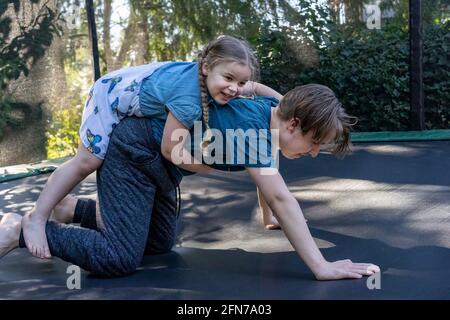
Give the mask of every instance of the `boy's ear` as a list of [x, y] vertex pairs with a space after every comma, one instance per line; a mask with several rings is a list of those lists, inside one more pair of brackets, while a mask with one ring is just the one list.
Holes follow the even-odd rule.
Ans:
[[300, 119], [295, 117], [296, 118], [292, 118], [289, 122], [289, 128], [292, 129], [301, 129], [301, 123]]
[[208, 74], [209, 68], [206, 62], [204, 63], [203, 63], [201, 67], [202, 69], [202, 74], [205, 76], [209, 75]]

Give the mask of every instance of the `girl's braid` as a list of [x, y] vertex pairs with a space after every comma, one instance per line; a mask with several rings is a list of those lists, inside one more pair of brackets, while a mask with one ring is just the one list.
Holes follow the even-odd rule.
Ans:
[[209, 110], [207, 90], [206, 80], [206, 76], [202, 72], [202, 68], [203, 64], [207, 61], [207, 55], [209, 50], [209, 46], [208, 46], [198, 54], [198, 61], [199, 65], [198, 67], [199, 71], [198, 71], [200, 87], [201, 101], [202, 105], [203, 117], [203, 121], [205, 125], [206, 129], [206, 134], [203, 140], [201, 145], [202, 149], [206, 148], [211, 141], [211, 132], [209, 126]]

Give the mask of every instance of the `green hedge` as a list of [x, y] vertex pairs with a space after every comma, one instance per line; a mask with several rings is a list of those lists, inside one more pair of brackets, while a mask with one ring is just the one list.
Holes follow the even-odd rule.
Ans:
[[425, 28], [424, 37], [424, 84], [425, 98], [424, 102], [426, 111], [426, 117], [427, 127], [432, 128], [450, 128], [450, 63], [449, 59], [450, 49], [450, 21], [446, 21], [448, 22], [442, 26], [430, 25]]
[[[325, 18], [322, 23], [307, 27], [303, 34], [315, 35], [315, 42], [311, 41], [304, 37], [303, 41], [299, 40], [299, 30], [291, 27], [275, 28], [269, 23], [263, 26], [257, 45], [261, 63], [261, 81], [283, 93], [297, 85], [314, 82], [324, 84], [333, 89], [349, 113], [358, 117], [360, 121], [355, 128], [356, 131], [395, 131], [411, 129], [409, 119], [410, 102], [409, 97], [409, 34], [407, 29], [395, 24], [385, 25], [379, 30], [371, 30], [361, 27], [349, 28], [335, 25]], [[450, 75], [448, 58], [450, 40], [449, 36], [450, 22], [444, 24], [430, 24], [426, 26], [424, 46], [424, 77], [426, 124], [429, 129], [450, 128]], [[312, 54], [312, 58], [305, 59], [304, 52]], [[323, 31], [323, 26], [327, 26], [327, 31]], [[313, 65], [310, 63], [316, 59]]]

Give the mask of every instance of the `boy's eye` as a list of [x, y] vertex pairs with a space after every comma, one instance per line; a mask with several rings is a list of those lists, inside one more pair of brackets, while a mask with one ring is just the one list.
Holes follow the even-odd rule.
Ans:
[[246, 82], [240, 82], [239, 85], [241, 87], [245, 86], [246, 84]]
[[227, 81], [232, 81], [232, 77], [228, 76], [224, 76]]

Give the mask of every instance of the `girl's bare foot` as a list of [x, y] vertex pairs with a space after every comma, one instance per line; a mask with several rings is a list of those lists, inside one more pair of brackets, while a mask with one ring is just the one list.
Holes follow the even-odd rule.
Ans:
[[0, 222], [0, 258], [19, 246], [19, 240], [21, 228], [21, 224], [22, 216], [14, 213], [5, 214]]
[[47, 241], [46, 232], [45, 233], [47, 220], [39, 215], [34, 211], [32, 211], [24, 216], [22, 219], [22, 228], [25, 242], [28, 249], [30, 253], [34, 256], [41, 258], [51, 258], [51, 256]]
[[73, 220], [75, 209], [78, 199], [72, 195], [68, 195], [56, 205], [52, 213], [51, 219], [53, 219], [57, 221], [62, 223], [69, 224], [73, 222]]

